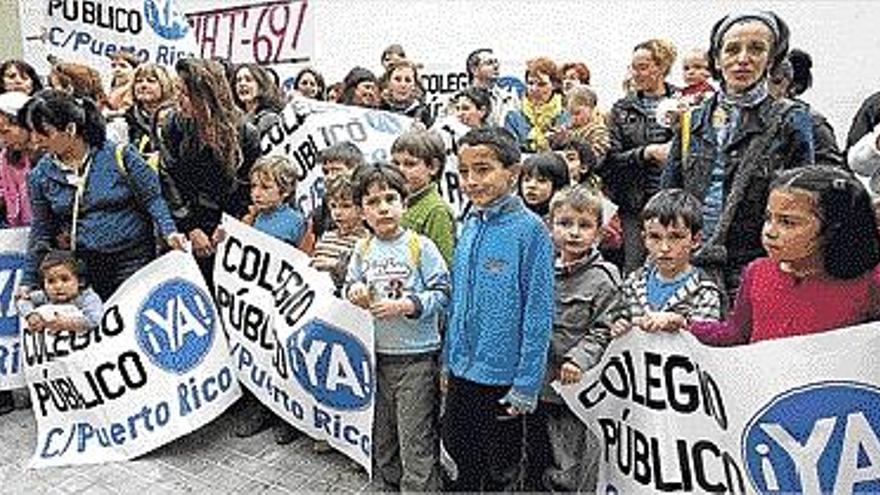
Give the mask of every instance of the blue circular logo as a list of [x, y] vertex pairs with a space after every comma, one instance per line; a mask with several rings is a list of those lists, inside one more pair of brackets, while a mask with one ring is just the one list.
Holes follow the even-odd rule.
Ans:
[[323, 405], [341, 410], [362, 409], [371, 403], [374, 390], [373, 370], [371, 361], [366, 349], [357, 338], [340, 328], [318, 319], [313, 319], [302, 326], [287, 339], [287, 346], [293, 375], [299, 384]]
[[14, 300], [14, 294], [19, 276], [24, 266], [26, 258], [24, 254], [15, 252], [0, 253], [0, 336], [17, 336], [19, 332], [19, 316], [16, 310]]
[[744, 432], [742, 446], [749, 477], [756, 491], [762, 493], [880, 493], [880, 389], [873, 386], [854, 382], [824, 382], [809, 385], [783, 393], [775, 398], [752, 418]]
[[368, 124], [374, 129], [383, 133], [396, 135], [402, 132], [403, 127], [399, 120], [393, 115], [386, 112], [378, 111], [369, 111], [365, 114], [365, 118]]
[[193, 283], [182, 279], [172, 279], [161, 284], [149, 294], [138, 312], [136, 324], [136, 335], [139, 346], [155, 365], [167, 371], [182, 374], [196, 367], [210, 350], [214, 337], [217, 320], [214, 307], [209, 295]]
[[144, 0], [144, 15], [147, 22], [156, 34], [165, 39], [170, 40], [178, 40], [184, 38], [188, 31], [189, 27], [185, 18], [176, 8], [173, 0]]

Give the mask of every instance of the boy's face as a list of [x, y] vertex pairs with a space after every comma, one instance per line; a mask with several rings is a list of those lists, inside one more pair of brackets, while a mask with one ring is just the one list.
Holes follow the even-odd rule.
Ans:
[[459, 161], [459, 174], [464, 192], [475, 205], [481, 207], [486, 206], [503, 195], [509, 193], [516, 180], [518, 172], [518, 166], [505, 167], [496, 155], [492, 148], [485, 145], [462, 145], [459, 149], [458, 155]]
[[265, 211], [273, 209], [279, 206], [283, 200], [284, 196], [277, 183], [267, 174], [256, 174], [251, 181], [251, 199], [254, 206], [260, 211]]
[[349, 172], [349, 166], [345, 162], [341, 161], [328, 161], [321, 164], [322, 171], [325, 181], [325, 183], [328, 182], [339, 175]]
[[399, 169], [406, 179], [406, 183], [407, 189], [410, 194], [420, 191], [428, 185], [435, 171], [432, 167], [429, 167], [424, 159], [418, 158], [405, 151], [392, 154], [392, 164]]
[[345, 233], [348, 233], [356, 230], [362, 219], [359, 211], [350, 196], [336, 197], [328, 198], [328, 207], [330, 211], [332, 219], [339, 229]]
[[593, 107], [586, 105], [569, 105], [567, 109], [571, 117], [571, 122], [574, 127], [583, 127], [588, 125], [591, 121], [593, 111]]
[[654, 218], [645, 221], [643, 234], [646, 248], [650, 258], [664, 278], [670, 279], [690, 268], [690, 258], [692, 251], [698, 247], [700, 242], [700, 234], [693, 235], [682, 219], [678, 217], [673, 225], [663, 226], [658, 219]]
[[588, 254], [593, 246], [597, 244], [600, 236], [601, 223], [596, 212], [588, 209], [578, 210], [567, 204], [562, 204], [553, 211], [552, 233], [554, 242], [561, 255], [563, 263], [571, 263], [579, 260]]
[[404, 209], [402, 198], [399, 192], [383, 183], [373, 183], [368, 186], [366, 193], [362, 198], [361, 209], [364, 218], [376, 236], [382, 239], [391, 238], [399, 232], [399, 221]]
[[79, 281], [77, 276], [67, 265], [56, 265], [45, 270], [43, 274], [44, 282], [44, 289], [49, 300], [53, 303], [58, 304], [70, 302], [78, 296], [79, 288]]

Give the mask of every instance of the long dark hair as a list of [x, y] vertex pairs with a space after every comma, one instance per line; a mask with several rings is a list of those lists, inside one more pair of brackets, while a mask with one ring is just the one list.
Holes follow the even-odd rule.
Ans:
[[846, 280], [857, 278], [874, 269], [880, 261], [880, 238], [878, 234], [876, 218], [869, 193], [860, 182], [847, 172], [835, 166], [806, 166], [782, 172], [772, 183], [770, 189], [799, 189], [815, 195], [820, 225], [820, 251], [825, 272], [833, 277]]
[[234, 177], [242, 161], [242, 155], [239, 143], [239, 127], [242, 121], [242, 113], [234, 103], [232, 93], [222, 66], [215, 61], [193, 58], [184, 58], [177, 61], [175, 68], [187, 90], [194, 114], [191, 119], [197, 131], [196, 135], [187, 134], [182, 142], [185, 152], [198, 150], [203, 144], [211, 149], [219, 160], [227, 177]]
[[[249, 63], [246, 63], [236, 66], [232, 84], [235, 84], [235, 79], [241, 70], [245, 69], [249, 70], [257, 83], [258, 93], [256, 96], [256, 104], [254, 114], [266, 109], [276, 112], [282, 111], [285, 105], [283, 96], [280, 90], [270, 74], [263, 68], [257, 64]], [[239, 98], [234, 86], [233, 85], [232, 90], [233, 100], [238, 107], [244, 111], [246, 111], [244, 103]]]

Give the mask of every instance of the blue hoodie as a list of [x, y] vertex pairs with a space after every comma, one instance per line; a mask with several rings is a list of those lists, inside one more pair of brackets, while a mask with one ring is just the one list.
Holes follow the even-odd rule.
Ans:
[[505, 195], [486, 207], [473, 210], [465, 219], [461, 237], [455, 249], [453, 267], [453, 291], [444, 351], [444, 369], [457, 377], [487, 385], [511, 385], [511, 390], [505, 400], [534, 407], [541, 388], [552, 327], [554, 308], [554, 282], [553, 245], [547, 229], [541, 219], [526, 208], [517, 196]]

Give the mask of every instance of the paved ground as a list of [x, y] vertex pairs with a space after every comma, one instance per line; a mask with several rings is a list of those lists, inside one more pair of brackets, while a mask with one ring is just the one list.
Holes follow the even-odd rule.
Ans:
[[191, 434], [134, 461], [86, 466], [29, 470], [25, 468], [28, 458], [32, 454], [35, 425], [31, 410], [18, 410], [0, 418], [0, 494], [113, 494], [240, 493], [248, 495], [289, 493], [310, 491], [325, 492], [331, 491], [352, 492], [375, 490], [363, 469], [338, 453], [318, 454], [312, 452], [312, 440], [304, 436], [288, 446], [276, 446], [269, 430], [249, 439], [238, 439], [231, 434], [236, 412], [228, 411], [214, 422]]

